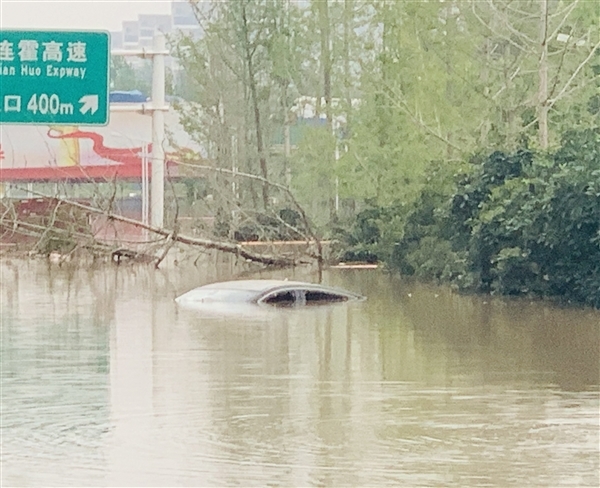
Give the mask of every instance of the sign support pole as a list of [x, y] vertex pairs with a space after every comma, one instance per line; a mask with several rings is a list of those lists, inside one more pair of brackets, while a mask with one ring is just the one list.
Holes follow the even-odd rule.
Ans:
[[168, 106], [165, 101], [165, 58], [169, 53], [166, 49], [166, 43], [164, 34], [156, 31], [152, 49], [112, 50], [111, 55], [116, 56], [135, 56], [143, 58], [152, 58], [153, 68], [151, 102], [146, 103], [115, 104], [110, 106], [110, 112], [152, 112], [152, 141], [151, 168], [146, 168], [146, 180], [151, 173], [150, 194], [150, 202], [147, 201], [148, 195], [148, 186], [146, 182], [146, 211], [150, 205], [150, 224], [161, 229], [164, 225], [164, 192], [165, 164], [164, 141], [165, 131], [164, 112], [168, 110]]
[[149, 148], [147, 144], [144, 144], [142, 151], [142, 165], [141, 169], [142, 181], [141, 185], [142, 191], [142, 222], [147, 225], [149, 224], [149, 181], [148, 170]]

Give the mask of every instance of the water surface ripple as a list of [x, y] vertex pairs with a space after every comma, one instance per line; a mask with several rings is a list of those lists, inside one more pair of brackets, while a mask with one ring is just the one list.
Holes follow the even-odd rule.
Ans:
[[[600, 313], [538, 302], [457, 295], [444, 288], [406, 283], [374, 270], [330, 270], [323, 282], [367, 295], [367, 302], [318, 308], [265, 311], [250, 315], [204, 315], [177, 307], [172, 298], [196, 285], [232, 276], [233, 266], [208, 260], [199, 266], [157, 271], [143, 268], [113, 267], [94, 269], [59, 268], [40, 262], [4, 261], [1, 265], [2, 361], [2, 486], [487, 486], [599, 486], [599, 347]], [[315, 280], [307, 271], [280, 270], [261, 277]]]

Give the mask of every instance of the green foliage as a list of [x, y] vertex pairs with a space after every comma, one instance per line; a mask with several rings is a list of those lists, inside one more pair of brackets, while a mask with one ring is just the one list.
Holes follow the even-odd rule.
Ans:
[[569, 131], [564, 135], [562, 147], [552, 155], [521, 151], [511, 155], [495, 152], [465, 174], [459, 176], [452, 191], [430, 185], [424, 189], [407, 219], [402, 238], [397, 244], [389, 264], [405, 274], [452, 281], [460, 287], [507, 294], [535, 294], [564, 297], [574, 301], [600, 307], [600, 129], [588, 129], [583, 131]]
[[151, 63], [145, 63], [141, 68], [136, 68], [123, 57], [117, 56], [111, 57], [110, 84], [111, 90], [124, 91], [138, 90], [148, 95], [151, 93], [152, 73]]
[[196, 201], [202, 198], [205, 198], [208, 193], [208, 181], [204, 178], [182, 177], [181, 182], [185, 189], [185, 202], [190, 206]]
[[294, 188], [302, 200], [308, 203], [317, 196], [321, 199], [333, 198], [335, 190], [335, 178], [336, 170], [334, 158], [335, 138], [325, 127], [310, 127], [304, 131], [302, 140], [292, 157], [293, 169], [293, 180]]
[[335, 229], [335, 236], [343, 242], [345, 250], [340, 258], [344, 261], [356, 261], [373, 263], [386, 258], [386, 247], [384, 243], [384, 234], [393, 232], [390, 225], [390, 216], [393, 212], [391, 208], [375, 207], [369, 207], [359, 212], [349, 230], [345, 231], [342, 227]]
[[359, 213], [349, 232], [342, 235], [347, 247], [346, 259], [383, 260], [392, 268], [406, 275], [451, 282], [459, 288], [514, 295], [533, 294], [563, 298], [600, 307], [600, 128], [564, 133], [561, 147], [553, 155], [521, 150], [509, 155], [496, 151], [486, 157], [474, 156], [467, 166], [444, 163], [430, 166], [428, 182], [410, 207], [392, 206], [370, 208]]

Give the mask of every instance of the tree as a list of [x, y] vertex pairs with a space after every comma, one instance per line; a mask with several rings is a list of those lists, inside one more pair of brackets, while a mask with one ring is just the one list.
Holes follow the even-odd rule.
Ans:
[[[337, 195], [357, 203], [356, 208], [408, 203], [418, 196], [431, 164], [459, 161], [481, 149], [513, 150], [522, 145], [547, 147], [555, 143], [565, 124], [590, 125], [597, 99], [596, 46], [592, 41], [598, 23], [590, 3], [579, 0], [569, 3], [552, 0], [504, 0], [419, 2], [382, 0], [315, 1], [298, 3], [287, 0], [244, 1], [215, 3], [210, 14], [200, 14], [206, 36], [188, 50], [199, 55], [200, 63], [188, 63], [185, 71], [194, 76], [198, 103], [187, 108], [186, 127], [205, 138], [211, 158], [221, 167], [233, 167], [291, 185], [306, 202], [312, 202], [321, 223], [333, 218], [332, 203]], [[315, 100], [316, 116], [312, 127], [293, 152], [291, 141], [293, 118], [288, 108], [300, 97]], [[265, 209], [275, 195], [255, 183], [236, 188], [242, 203]], [[283, 156], [271, 144], [276, 129], [285, 134]], [[324, 113], [324, 125], [317, 123]], [[333, 155], [340, 148], [338, 161]]]
[[561, 117], [552, 117], [553, 108], [559, 101], [565, 106], [575, 103], [582, 92], [591, 87], [590, 78], [585, 76], [589, 64], [600, 45], [593, 33], [598, 33], [598, 17], [592, 2], [576, 0], [568, 3], [549, 0], [530, 0], [517, 2], [510, 0], [487, 0], [486, 2], [470, 1], [470, 13], [483, 29], [480, 34], [488, 39], [485, 61], [491, 73], [500, 61], [504, 66], [501, 76], [489, 81], [494, 88], [492, 100], [498, 101], [503, 107], [512, 106], [512, 120], [518, 115], [525, 123], [509, 128], [509, 137], [519, 138], [528, 128], [537, 126], [537, 138], [540, 148], [547, 149], [551, 141], [553, 122]]
[[111, 57], [110, 82], [110, 86], [111, 90], [124, 91], [138, 90], [145, 94], [149, 95], [151, 91], [152, 76], [151, 65], [145, 62], [140, 68], [135, 68], [125, 57], [117, 56]]

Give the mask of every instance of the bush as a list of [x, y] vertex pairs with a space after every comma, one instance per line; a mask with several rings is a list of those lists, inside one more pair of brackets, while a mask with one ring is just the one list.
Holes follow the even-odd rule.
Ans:
[[[402, 273], [428, 279], [451, 281], [460, 287], [505, 294], [530, 294], [560, 296], [573, 301], [600, 307], [600, 131], [596, 129], [565, 132], [561, 148], [552, 155], [521, 151], [511, 154], [495, 152], [484, 158], [477, 156], [471, 159], [468, 169], [448, 178], [447, 172], [435, 171], [408, 213], [398, 239], [389, 255], [389, 265]], [[370, 247], [382, 246], [380, 241], [371, 239]]]
[[343, 249], [340, 259], [344, 261], [356, 261], [372, 263], [383, 261], [390, 261], [394, 246], [402, 232], [402, 224], [406, 216], [407, 209], [403, 203], [397, 203], [389, 207], [371, 206], [359, 212], [353, 222], [346, 228], [339, 226], [333, 230], [333, 236], [342, 243]]

